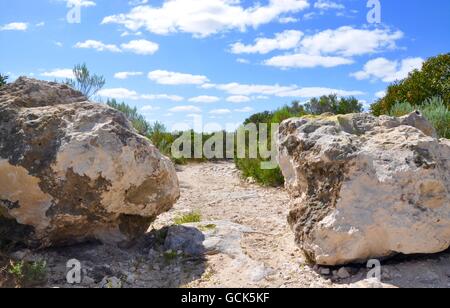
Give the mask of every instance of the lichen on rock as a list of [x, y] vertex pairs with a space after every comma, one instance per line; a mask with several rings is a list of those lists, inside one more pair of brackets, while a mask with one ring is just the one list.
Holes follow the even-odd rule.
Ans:
[[378, 118], [368, 114], [355, 114], [340, 116], [325, 116], [290, 119], [282, 123], [279, 133], [279, 162], [286, 181], [286, 187], [292, 198], [289, 222], [295, 233], [297, 243], [311, 260], [322, 265], [337, 265], [390, 256], [396, 254], [436, 253], [447, 249], [450, 245], [450, 148], [448, 139], [437, 139], [434, 129], [418, 112], [399, 118], [383, 116]]
[[[0, 216], [32, 230], [23, 236], [19, 242], [44, 247], [74, 243], [92, 239], [114, 242], [130, 239], [143, 233], [152, 221], [160, 214], [170, 209], [179, 197], [179, 185], [174, 166], [169, 159], [165, 157], [145, 138], [137, 134], [123, 114], [107, 106], [89, 101], [80, 93], [67, 86], [21, 77], [16, 82], [0, 88]], [[7, 239], [10, 232], [1, 231], [0, 240]]]

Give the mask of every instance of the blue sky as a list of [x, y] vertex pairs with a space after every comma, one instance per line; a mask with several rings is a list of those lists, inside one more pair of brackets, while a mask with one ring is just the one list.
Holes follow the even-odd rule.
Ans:
[[[264, 0], [258, 1], [228, 0], [35, 0], [0, 0], [2, 11], [0, 15], [0, 72], [9, 74], [12, 79], [25, 75], [47, 80], [61, 79], [69, 75], [74, 64], [86, 62], [91, 71], [104, 75], [108, 82], [100, 94], [103, 98], [114, 97], [136, 107], [151, 121], [160, 120], [171, 129], [186, 125], [201, 116], [204, 123], [214, 122], [223, 127], [236, 125], [255, 112], [275, 109], [293, 100], [307, 101], [310, 97], [333, 93], [345, 96], [354, 95], [367, 105], [381, 95], [389, 83], [405, 77], [412, 69], [420, 67], [423, 60], [431, 56], [450, 51], [450, 2], [446, 0], [381, 0], [381, 23], [370, 23], [367, 16], [370, 10], [367, 0]], [[80, 7], [79, 23], [68, 23], [67, 15], [78, 17], [76, 7]]]

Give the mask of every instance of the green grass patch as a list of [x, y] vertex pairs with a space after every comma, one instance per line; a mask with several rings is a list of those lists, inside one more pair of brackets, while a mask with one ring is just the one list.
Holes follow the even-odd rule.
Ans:
[[199, 230], [203, 232], [212, 231], [216, 229], [217, 227], [217, 225], [213, 224], [206, 224], [208, 225], [203, 225], [198, 227]]
[[181, 225], [191, 223], [196, 223], [201, 222], [201, 214], [198, 212], [193, 212], [179, 216], [174, 219], [175, 224], [177, 225]]
[[450, 139], [450, 110], [445, 103], [442, 98], [438, 97], [434, 97], [429, 99], [428, 99], [419, 106], [413, 106], [408, 102], [399, 102], [394, 105], [390, 110], [389, 115], [398, 117], [403, 116], [412, 112], [416, 109], [420, 111], [423, 115], [434, 127], [439, 137], [444, 138]]
[[16, 282], [19, 286], [29, 286], [36, 285], [44, 283], [47, 278], [47, 263], [43, 259], [39, 261], [31, 262], [19, 261], [15, 262], [11, 261], [8, 271], [14, 278]]
[[178, 255], [176, 251], [166, 251], [163, 256], [164, 256], [164, 259], [166, 263], [169, 263], [175, 260], [176, 258], [177, 260]]

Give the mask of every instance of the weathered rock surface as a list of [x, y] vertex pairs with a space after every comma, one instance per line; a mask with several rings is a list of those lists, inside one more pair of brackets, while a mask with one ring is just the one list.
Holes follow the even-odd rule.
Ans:
[[0, 243], [20, 242], [41, 247], [73, 243], [91, 239], [99, 239], [106, 242], [118, 242], [132, 238], [146, 231], [151, 221], [161, 213], [169, 210], [179, 197], [179, 185], [174, 167], [168, 158], [162, 156], [150, 142], [136, 133], [124, 115], [106, 106], [88, 101], [84, 96], [64, 85], [25, 78], [19, 78], [16, 82], [0, 89]]
[[414, 113], [401, 118], [382, 116], [377, 118], [367, 114], [357, 114], [342, 116], [325, 116], [310, 118], [290, 119], [282, 123], [279, 134], [279, 163], [286, 179], [286, 187], [291, 195], [292, 207], [289, 217], [289, 222], [295, 233], [297, 242], [310, 259], [321, 265], [336, 265], [364, 261], [371, 258], [387, 257], [398, 253], [409, 254], [442, 252], [450, 246], [450, 140], [436, 139], [434, 129], [420, 114]]

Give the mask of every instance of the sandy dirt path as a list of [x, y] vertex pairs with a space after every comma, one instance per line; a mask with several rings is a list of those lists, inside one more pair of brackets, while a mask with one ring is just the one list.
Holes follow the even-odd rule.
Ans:
[[181, 198], [172, 211], [159, 217], [156, 223], [156, 227], [162, 227], [169, 224], [176, 217], [194, 211], [201, 213], [202, 221], [226, 221], [248, 227], [251, 231], [242, 233], [240, 243], [243, 253], [248, 257], [247, 262], [234, 266], [227, 256], [220, 254], [208, 257], [208, 272], [214, 273], [207, 282], [202, 280], [192, 282], [189, 286], [204, 287], [214, 286], [227, 287], [306, 287], [318, 282], [328, 285], [326, 281], [310, 269], [304, 266], [305, 262], [299, 250], [295, 245], [293, 235], [286, 222], [289, 198], [286, 192], [279, 188], [266, 188], [253, 184], [249, 184], [242, 180], [233, 163], [227, 162], [195, 164], [180, 167], [178, 174], [182, 191]]
[[383, 284], [372, 283], [367, 280], [368, 271], [364, 264], [346, 267], [342, 273], [338, 273], [340, 268], [320, 268], [308, 266], [301, 252], [294, 243], [294, 236], [287, 223], [289, 197], [283, 188], [267, 188], [254, 184], [249, 184], [242, 180], [233, 163], [229, 162], [196, 164], [181, 167], [178, 173], [182, 189], [182, 197], [171, 212], [161, 216], [157, 222], [158, 228], [169, 224], [176, 216], [193, 211], [201, 212], [203, 221], [217, 220], [228, 221], [248, 227], [254, 232], [243, 232], [240, 244], [243, 252], [250, 260], [236, 265], [221, 254], [208, 257], [207, 267], [208, 279], [201, 279], [191, 282], [186, 286], [201, 287], [354, 287], [450, 287], [450, 257], [449, 253], [418, 257], [398, 258], [384, 262], [381, 271]]
[[[338, 268], [320, 268], [308, 265], [301, 252], [294, 243], [294, 238], [286, 219], [289, 209], [287, 193], [281, 188], [265, 188], [242, 180], [232, 162], [193, 164], [177, 167], [181, 188], [181, 198], [171, 211], [158, 217], [151, 227], [148, 234], [131, 244], [120, 247], [95, 243], [35, 252], [24, 250], [16, 253], [16, 259], [45, 260], [48, 266], [49, 287], [206, 287], [253, 287], [257, 288], [272, 287], [277, 288], [308, 287], [450, 287], [450, 252], [430, 256], [398, 258], [384, 262], [381, 271], [383, 284], [366, 281], [367, 271], [364, 265], [346, 266], [345, 270]], [[67, 263], [71, 259], [79, 260], [82, 266], [82, 283], [71, 285], [66, 282]], [[197, 211], [201, 216], [201, 222], [184, 225], [175, 225], [176, 218]]]

